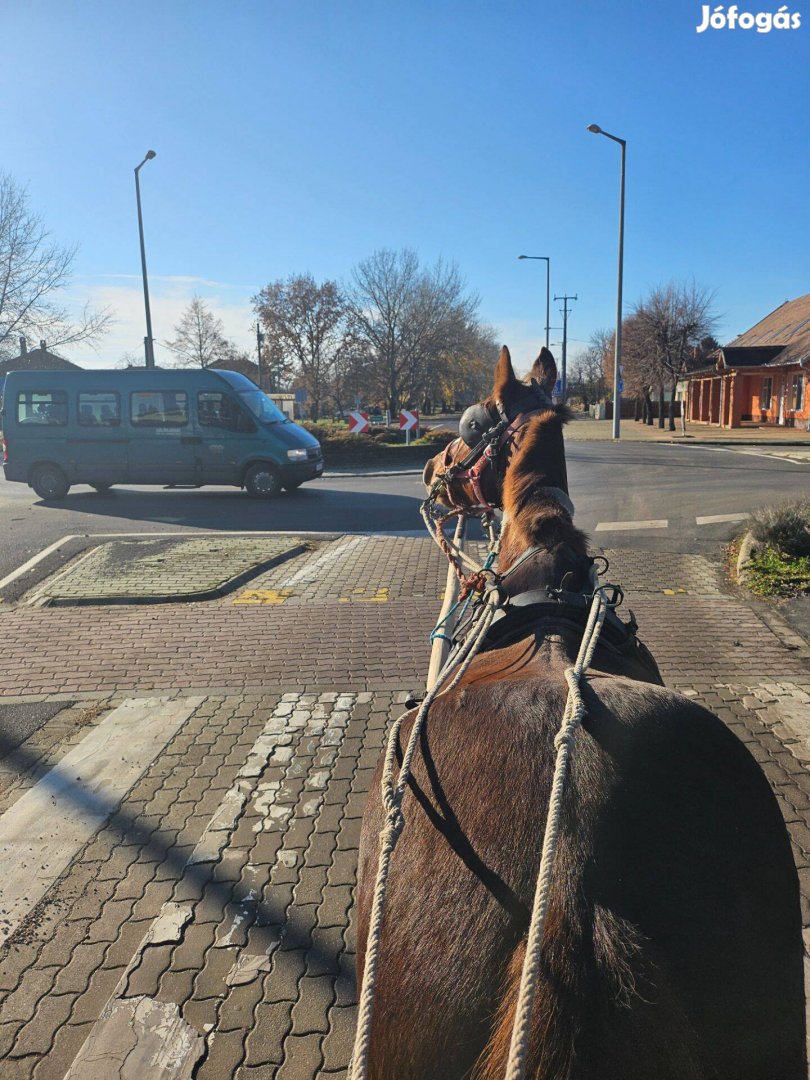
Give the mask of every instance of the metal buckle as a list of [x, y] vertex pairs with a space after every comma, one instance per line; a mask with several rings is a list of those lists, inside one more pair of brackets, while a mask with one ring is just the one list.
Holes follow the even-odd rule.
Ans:
[[[599, 587], [605, 596], [605, 600], [608, 607], [614, 609], [620, 606], [624, 599], [624, 593], [621, 586], [611, 583], [607, 583]], [[606, 590], [611, 590], [609, 599], [606, 594]]]

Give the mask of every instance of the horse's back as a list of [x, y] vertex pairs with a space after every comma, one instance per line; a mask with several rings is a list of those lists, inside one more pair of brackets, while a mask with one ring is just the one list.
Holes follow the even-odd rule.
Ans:
[[[583, 689], [588, 712], [572, 754], [545, 938], [541, 986], [534, 1013], [531, 1076], [560, 1080], [714, 1077], [731, 1080], [794, 1080], [806, 1076], [800, 915], [797, 879], [785, 828], [769, 785], [748, 751], [716, 717], [689, 701], [661, 688], [612, 677], [596, 677]], [[557, 674], [472, 684], [436, 700], [426, 723], [405, 804], [406, 827], [392, 861], [372, 1043], [374, 1077], [501, 1077], [539, 858], [555, 753], [552, 742], [564, 708], [566, 688]], [[382, 813], [375, 783], [364, 823], [360, 871], [360, 970]]]

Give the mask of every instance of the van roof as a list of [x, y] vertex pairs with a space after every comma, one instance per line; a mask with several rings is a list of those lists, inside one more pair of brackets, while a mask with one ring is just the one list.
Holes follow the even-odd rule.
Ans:
[[234, 391], [241, 392], [258, 389], [253, 381], [241, 373], [224, 369], [136, 368], [121, 369], [39, 370], [20, 370], [7, 373], [6, 380], [11, 380], [9, 386], [23, 380], [28, 385], [38, 386], [51, 385], [55, 387], [94, 383], [101, 385], [113, 383], [117, 385], [134, 381], [139, 383], [152, 382], [177, 386], [184, 383], [209, 385], [214, 381], [227, 383]]

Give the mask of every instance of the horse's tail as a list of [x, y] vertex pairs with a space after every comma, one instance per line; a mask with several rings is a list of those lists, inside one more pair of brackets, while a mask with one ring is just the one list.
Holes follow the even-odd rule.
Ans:
[[[546, 977], [541, 972], [538, 983], [529, 1038], [527, 1077], [552, 1076], [557, 1080], [570, 1080], [574, 1055], [572, 1031], [566, 1030], [566, 1017], [560, 1012]], [[471, 1080], [504, 1080], [511, 1043], [526, 945], [524, 939], [515, 949], [509, 962], [503, 985], [501, 1000], [493, 1025], [492, 1035], [473, 1072]]]
[[[582, 940], [576, 950], [569, 934], [564, 932], [555, 918], [547, 926], [544, 943], [548, 954], [539, 974], [529, 1035], [526, 1077], [532, 1080], [647, 1080], [653, 1074], [657, 1080], [707, 1080], [711, 1073], [701, 1061], [697, 1037], [671, 989], [665, 975], [654, 963], [649, 948], [632, 925], [598, 906], [594, 914], [592, 949], [585, 950]], [[500, 1002], [489, 1041], [472, 1074], [471, 1080], [503, 1080], [506, 1073], [525, 953], [525, 939], [514, 950], [506, 970]], [[590, 956], [577, 972], [571, 969], [571, 959], [575, 954]]]

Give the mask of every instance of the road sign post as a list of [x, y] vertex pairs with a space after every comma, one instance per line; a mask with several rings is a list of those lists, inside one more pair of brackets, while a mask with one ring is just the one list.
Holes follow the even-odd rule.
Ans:
[[419, 425], [419, 417], [418, 410], [402, 410], [399, 415], [399, 422], [400, 430], [404, 430], [406, 434], [406, 445], [410, 445], [410, 434], [411, 430], [415, 429], [418, 437]]

